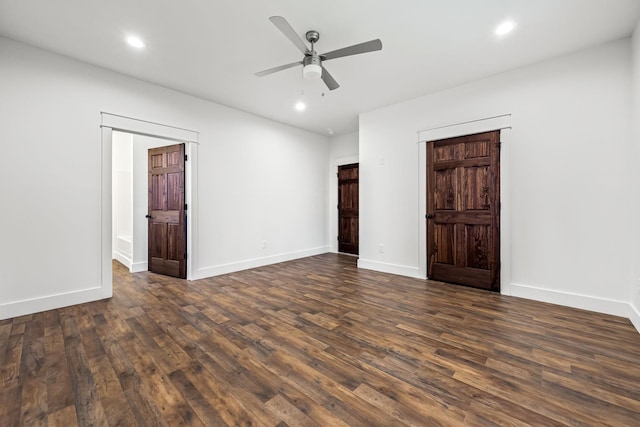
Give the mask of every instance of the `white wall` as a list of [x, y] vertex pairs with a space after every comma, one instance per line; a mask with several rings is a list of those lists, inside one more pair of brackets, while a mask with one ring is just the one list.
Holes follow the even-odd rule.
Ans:
[[633, 237], [634, 248], [633, 252], [634, 260], [634, 280], [631, 284], [630, 289], [633, 310], [631, 318], [636, 328], [640, 331], [640, 166], [640, 123], [640, 21], [634, 32], [632, 39], [632, 112], [633, 113], [632, 124], [633, 139], [631, 144], [632, 150], [632, 154], [629, 158], [630, 162], [630, 168], [633, 173], [631, 178], [633, 199], [635, 203], [633, 213], [634, 221], [631, 234]]
[[[510, 157], [506, 161], [510, 170], [509, 203], [511, 226], [506, 230], [511, 246], [511, 291], [515, 295], [618, 314], [628, 315], [629, 287], [633, 279], [630, 226], [632, 219], [632, 203], [628, 195], [632, 188], [629, 167], [625, 160], [629, 154], [630, 130], [630, 40], [622, 40], [413, 100], [360, 115], [360, 263], [370, 268], [416, 275], [419, 270], [419, 188], [421, 180], [416, 132], [438, 126], [510, 113], [512, 117]], [[377, 251], [379, 244], [385, 244], [384, 254]], [[379, 155], [385, 157], [384, 165], [378, 165]]]
[[128, 268], [131, 268], [132, 258], [132, 156], [132, 135], [114, 131], [113, 136], [112, 167], [112, 233], [113, 237], [112, 248], [112, 257], [122, 263]]
[[0, 186], [0, 200], [12, 200], [12, 209], [0, 209], [0, 318], [106, 297], [101, 286], [101, 147], [100, 112], [104, 111], [194, 130], [200, 132], [198, 176], [198, 208], [192, 273], [195, 278], [328, 251], [326, 226], [328, 138], [264, 119], [4, 39], [0, 38], [0, 118], [0, 139], [3, 145], [0, 168], [4, 181], [12, 184]]
[[338, 217], [337, 206], [338, 202], [337, 179], [337, 172], [338, 166], [347, 164], [358, 163], [358, 152], [359, 148], [358, 131], [346, 134], [334, 136], [330, 139], [329, 150], [328, 195], [328, 228], [329, 232], [328, 237], [329, 247], [331, 252], [338, 252], [337, 238], [338, 234]]

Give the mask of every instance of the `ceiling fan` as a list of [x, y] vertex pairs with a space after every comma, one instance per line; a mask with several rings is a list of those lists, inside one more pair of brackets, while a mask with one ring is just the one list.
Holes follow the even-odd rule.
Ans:
[[303, 65], [303, 76], [308, 79], [313, 80], [321, 78], [330, 90], [335, 90], [340, 86], [322, 64], [325, 61], [342, 57], [365, 53], [380, 50], [382, 49], [382, 42], [378, 39], [331, 51], [323, 54], [319, 54], [315, 51], [314, 46], [318, 41], [320, 37], [319, 32], [314, 30], [307, 31], [305, 36], [307, 41], [312, 45], [310, 49], [303, 41], [283, 16], [273, 16], [268, 19], [304, 54], [304, 58], [300, 61], [295, 62], [279, 66], [255, 73], [255, 75], [260, 77], [264, 76], [299, 65]]

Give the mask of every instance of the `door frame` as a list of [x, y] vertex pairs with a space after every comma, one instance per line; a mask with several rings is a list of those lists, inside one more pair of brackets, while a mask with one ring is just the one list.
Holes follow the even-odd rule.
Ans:
[[[334, 159], [331, 164], [329, 173], [330, 173], [328, 198], [329, 216], [329, 251], [333, 253], [338, 253], [338, 211], [337, 207], [338, 203], [338, 179], [337, 175], [339, 166], [350, 164], [359, 163], [359, 155], [354, 155], [352, 156], [347, 156]], [[363, 165], [359, 165], [360, 168]]]
[[191, 280], [196, 258], [194, 250], [197, 246], [195, 239], [197, 235], [197, 175], [199, 132], [187, 129], [101, 111], [101, 158], [100, 162], [101, 170], [101, 282], [102, 294], [106, 297], [112, 297], [112, 132], [116, 131], [147, 136], [179, 143], [185, 143], [185, 153], [188, 157], [185, 167], [185, 201], [188, 205], [187, 214], [187, 280]]
[[500, 294], [511, 295], [511, 244], [510, 210], [511, 205], [510, 192], [510, 163], [512, 131], [511, 122], [511, 114], [494, 116], [436, 126], [418, 132], [419, 170], [419, 212], [418, 216], [419, 224], [419, 264], [420, 276], [428, 280], [427, 261], [427, 250], [426, 201], [427, 185], [426, 142], [491, 131], [500, 130], [500, 140], [502, 144], [500, 152], [500, 201], [501, 205], [499, 226], [500, 234]]

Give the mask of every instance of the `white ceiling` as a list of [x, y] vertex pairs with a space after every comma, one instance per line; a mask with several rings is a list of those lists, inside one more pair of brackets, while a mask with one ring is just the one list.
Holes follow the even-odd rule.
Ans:
[[[640, 17], [640, 0], [326, 0], [306, 2], [301, 0], [55, 0], [0, 0], [0, 35], [202, 98], [325, 135], [330, 129], [339, 134], [357, 130], [358, 114], [583, 48], [630, 36]], [[272, 67], [300, 60], [302, 55], [268, 19], [272, 15], [283, 15], [302, 38], [309, 28], [321, 32], [316, 48], [321, 53], [377, 38], [383, 41], [382, 51], [332, 60], [324, 64], [342, 87], [330, 92], [321, 81], [303, 81], [300, 66], [259, 78], [253, 73]], [[494, 28], [505, 19], [517, 21], [517, 29], [502, 39], [493, 35]], [[144, 51], [136, 51], [124, 43], [124, 37], [132, 33], [139, 35], [148, 45]], [[307, 111], [294, 111], [293, 104], [302, 97], [308, 103]]]

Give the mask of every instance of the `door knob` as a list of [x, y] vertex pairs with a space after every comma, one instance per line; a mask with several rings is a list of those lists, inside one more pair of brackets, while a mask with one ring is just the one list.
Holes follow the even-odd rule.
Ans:
[[432, 214], [426, 214], [425, 217], [427, 219], [433, 219], [434, 217], [434, 215]]
[[152, 216], [148, 214], [144, 216], [146, 217], [144, 218], [151, 219], [152, 219]]

